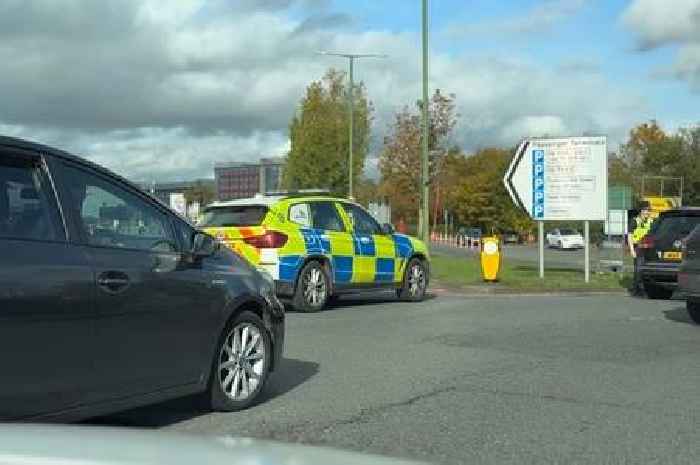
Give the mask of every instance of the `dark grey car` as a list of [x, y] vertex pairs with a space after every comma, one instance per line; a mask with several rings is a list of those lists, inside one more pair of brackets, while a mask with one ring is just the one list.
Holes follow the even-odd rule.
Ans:
[[685, 238], [683, 242], [683, 260], [678, 273], [678, 278], [679, 294], [686, 299], [686, 304], [689, 315], [694, 322], [700, 324], [700, 226], [697, 226], [690, 235]]
[[279, 363], [284, 339], [284, 314], [271, 281], [212, 238], [200, 232], [156, 200], [113, 173], [68, 153], [16, 139], [0, 137], [0, 365], [3, 371], [0, 386], [0, 419], [54, 418], [76, 419], [200, 392], [215, 410], [236, 410], [250, 405], [260, 393], [270, 371]]

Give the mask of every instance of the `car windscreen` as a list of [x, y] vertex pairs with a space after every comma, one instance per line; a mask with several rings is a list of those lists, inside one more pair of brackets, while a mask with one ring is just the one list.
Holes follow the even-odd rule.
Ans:
[[653, 224], [650, 233], [657, 237], [682, 238], [688, 235], [694, 230], [696, 226], [700, 225], [700, 216], [663, 215], [656, 220]]
[[201, 227], [233, 227], [256, 226], [261, 224], [268, 210], [268, 207], [259, 205], [240, 205], [238, 206], [214, 207], [206, 209], [198, 226]]
[[561, 229], [560, 232], [561, 235], [578, 235], [578, 232], [572, 229]]

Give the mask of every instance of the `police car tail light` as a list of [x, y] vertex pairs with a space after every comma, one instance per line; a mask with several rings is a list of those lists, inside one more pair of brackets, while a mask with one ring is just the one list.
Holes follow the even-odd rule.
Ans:
[[655, 240], [653, 236], [649, 235], [647, 235], [640, 241], [638, 247], [641, 249], [653, 249]]
[[262, 249], [279, 248], [284, 246], [288, 239], [287, 235], [276, 231], [266, 231], [263, 235], [257, 236], [252, 236], [244, 238], [244, 241], [248, 244], [257, 248]]

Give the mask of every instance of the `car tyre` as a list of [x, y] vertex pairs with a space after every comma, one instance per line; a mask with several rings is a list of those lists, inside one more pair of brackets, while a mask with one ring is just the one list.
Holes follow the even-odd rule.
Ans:
[[326, 271], [322, 264], [316, 261], [311, 261], [304, 266], [300, 272], [294, 296], [292, 302], [293, 307], [298, 311], [308, 313], [321, 311], [324, 308], [329, 298], [329, 279]]
[[688, 300], [686, 303], [686, 308], [689, 316], [694, 323], [700, 324], [700, 302], [696, 301], [692, 301]]
[[237, 411], [247, 408], [255, 403], [263, 389], [269, 375], [272, 358], [272, 347], [271, 338], [263, 322], [259, 316], [249, 311], [244, 311], [239, 314], [227, 324], [219, 339], [211, 369], [207, 396], [211, 410], [227, 412]]
[[668, 289], [649, 283], [644, 283], [644, 289], [646, 294], [649, 299], [656, 300], [667, 300], [671, 298], [673, 293], [673, 289]]
[[426, 293], [429, 280], [428, 271], [423, 261], [417, 258], [413, 258], [408, 263], [405, 270], [401, 288], [397, 289], [397, 297], [403, 301], [417, 302], [423, 300]]

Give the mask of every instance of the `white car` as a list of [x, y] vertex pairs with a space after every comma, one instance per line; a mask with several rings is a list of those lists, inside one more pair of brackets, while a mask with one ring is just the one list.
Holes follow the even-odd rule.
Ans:
[[550, 247], [562, 249], [575, 249], [584, 248], [584, 237], [578, 232], [571, 229], [554, 229], [546, 235], [547, 245]]

